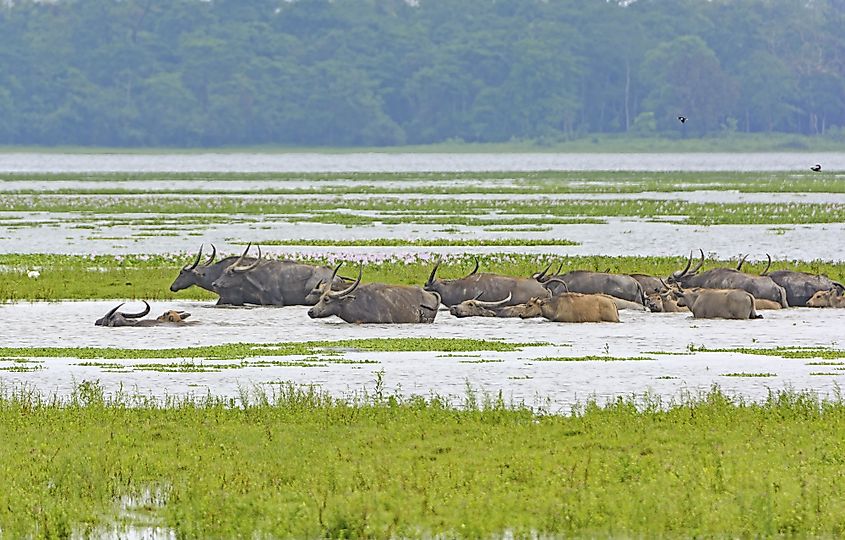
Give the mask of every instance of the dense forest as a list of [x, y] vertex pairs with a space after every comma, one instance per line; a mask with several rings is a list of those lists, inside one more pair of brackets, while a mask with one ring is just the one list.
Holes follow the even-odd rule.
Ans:
[[[596, 133], [697, 137], [728, 132], [788, 132], [812, 135], [845, 132], [845, 0], [414, 0], [0, 0], [0, 144], [132, 146], [303, 145], [334, 146], [421, 144], [446, 141], [493, 142], [518, 140], [555, 141]], [[690, 119], [681, 125], [678, 114]]]

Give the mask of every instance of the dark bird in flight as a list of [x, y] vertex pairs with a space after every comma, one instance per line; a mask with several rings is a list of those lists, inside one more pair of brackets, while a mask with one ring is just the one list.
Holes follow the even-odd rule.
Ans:
[[682, 124], [686, 122], [687, 118], [687, 117], [680, 115], [677, 118]]
[[816, 172], [820, 172], [822, 168], [820, 164], [815, 164], [814, 166], [810, 167], [811, 170]]

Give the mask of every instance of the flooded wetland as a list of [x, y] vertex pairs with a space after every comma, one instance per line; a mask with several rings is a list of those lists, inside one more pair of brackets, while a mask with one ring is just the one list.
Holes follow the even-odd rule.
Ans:
[[[215, 306], [216, 295], [199, 289], [169, 290], [180, 269], [201, 258], [240, 255], [250, 242], [266, 257], [332, 265], [344, 262], [340, 275], [354, 278], [360, 262], [365, 282], [423, 286], [437, 260], [444, 279], [465, 276], [477, 261], [481, 271], [528, 277], [550, 264], [566, 270], [652, 274], [667, 279], [702, 248], [705, 269], [736, 265], [741, 255], [749, 255], [744, 271], [759, 275], [772, 257], [771, 271], [789, 269], [845, 279], [845, 154], [825, 154], [825, 172], [810, 172], [801, 154], [709, 155], [389, 155], [229, 154], [144, 156], [0, 154], [0, 415], [8, 415], [0, 440], [15, 432], [37, 454], [50, 437], [69, 436], [61, 415], [76, 414], [73, 450], [92, 457], [95, 441], [137, 455], [135, 462], [120, 456], [121, 471], [144, 482], [130, 486], [94, 481], [89, 494], [68, 496], [77, 518], [46, 510], [38, 527], [70, 526], [70, 534], [134, 534], [158, 537], [218, 535], [323, 536], [423, 536], [432, 531], [466, 537], [604, 531], [599, 504], [578, 495], [592, 465], [576, 457], [593, 451], [614, 463], [597, 481], [607, 490], [662, 466], [651, 453], [683, 451], [683, 438], [718, 436], [705, 442], [707, 456], [686, 456], [692, 466], [640, 487], [660, 491], [685, 485], [697, 498], [725, 511], [736, 531], [761, 531], [729, 502], [698, 483], [733, 480], [750, 489], [774, 489], [736, 462], [716, 476], [714, 463], [750, 437], [755, 445], [774, 441], [774, 431], [752, 436], [754, 418], [778, 415], [783, 441], [805, 438], [821, 409], [838, 418], [845, 414], [839, 387], [845, 379], [845, 309], [794, 308], [761, 311], [760, 320], [694, 319], [691, 314], [620, 310], [620, 323], [564, 324], [537, 318], [455, 317], [441, 306], [433, 324], [348, 324], [336, 317], [311, 319], [308, 306]], [[512, 474], [540, 492], [549, 477], [571, 487], [564, 503], [536, 497], [537, 512], [509, 509], [503, 522], [493, 510], [513, 502], [498, 480]], [[645, 499], [641, 510], [619, 503], [618, 531], [636, 534], [643, 515], [666, 516], [656, 530], [673, 533], [672, 519], [692, 520], [682, 502]], [[803, 514], [813, 531], [837, 535], [834, 503], [844, 496], [821, 457], [813, 488], [827, 510]], [[190, 313], [189, 324], [140, 327], [94, 326], [111, 308], [139, 312], [149, 301], [151, 318], [171, 309]], [[27, 469], [29, 478], [47, 493], [56, 468], [84, 477], [64, 449], [44, 470]], [[228, 515], [252, 505], [261, 516], [282, 507], [286, 519], [219, 526], [213, 511]], [[773, 508], [749, 498], [745, 511], [767, 521], [771, 533], [789, 532], [779, 501]], [[206, 459], [222, 472], [239, 454], [244, 456], [236, 476], [191, 477], [183, 462]], [[419, 509], [400, 526], [379, 515], [406, 491]], [[169, 464], [154, 460], [160, 436], [189, 449]], [[454, 453], [499, 470], [496, 481], [471, 476]], [[540, 439], [570, 450], [565, 473], [546, 457]], [[624, 464], [618, 450], [652, 435], [649, 451]], [[447, 473], [465, 481], [464, 503], [458, 510], [443, 503], [454, 486]], [[264, 452], [282, 447], [303, 450], [288, 464], [271, 463]], [[9, 517], [0, 493], [0, 533], [29, 529]], [[784, 483], [787, 501], [800, 500], [803, 486], [793, 477]], [[221, 440], [203, 439], [201, 426], [215, 416]], [[473, 512], [484, 512], [486, 522], [474, 529], [456, 530]], [[562, 524], [535, 517], [561, 514], [560, 504], [568, 505], [573, 522]], [[370, 459], [372, 445], [394, 452], [382, 464]], [[698, 515], [697, 530], [718, 534], [718, 524]], [[792, 468], [800, 457], [782, 451], [777, 467]], [[29, 413], [42, 419], [44, 431], [19, 420]], [[619, 435], [628, 422], [639, 422], [642, 434]], [[378, 431], [384, 426], [404, 426], [393, 440]], [[522, 433], [520, 444], [499, 433], [506, 428]], [[334, 473], [299, 474], [322, 463]], [[103, 530], [103, 508], [119, 517]], [[130, 438], [150, 438], [150, 448], [135, 448]], [[124, 426], [125, 434], [105, 433], [100, 425]], [[245, 488], [230, 499], [228, 481]], [[454, 443], [455, 432], [478, 444]], [[842, 443], [819, 436], [819, 447]], [[304, 451], [323, 436], [319, 452]], [[235, 421], [221, 410], [245, 415]]]

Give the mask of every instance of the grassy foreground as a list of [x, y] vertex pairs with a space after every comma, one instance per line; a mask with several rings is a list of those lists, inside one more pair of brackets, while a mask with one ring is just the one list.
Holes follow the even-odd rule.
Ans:
[[[130, 299], [207, 299], [217, 297], [194, 286], [174, 294], [168, 289], [182, 266], [192, 261], [193, 255], [82, 256], [37, 254], [33, 255], [0, 255], [0, 301], [43, 300]], [[630, 257], [503, 254], [479, 254], [480, 271], [527, 277], [554, 261], [553, 272], [562, 261], [562, 272], [578, 269], [622, 273], [644, 273], [665, 277], [683, 268], [687, 260], [682, 257]], [[333, 264], [347, 259], [343, 272], [353, 276], [357, 259], [364, 262], [363, 282], [376, 281], [392, 284], [423, 285], [434, 265], [431, 256], [409, 254], [378, 257], [349, 253], [334, 256], [330, 259], [305, 258], [306, 263]], [[775, 261], [770, 270], [789, 269], [825, 274], [837, 281], [845, 281], [845, 264], [819, 261]], [[473, 268], [475, 255], [447, 256], [437, 273], [439, 277], [454, 278], [466, 275]], [[716, 261], [708, 260], [701, 270], [722, 266], [736, 267], [736, 261]], [[743, 270], [750, 272], [761, 272], [765, 263], [745, 263]], [[38, 277], [29, 277], [32, 271], [38, 271]]]
[[275, 392], [225, 402], [217, 399], [153, 401], [121, 395], [106, 397], [96, 384], [83, 383], [67, 402], [26, 393], [5, 393], [0, 400], [0, 529], [6, 538], [87, 535], [133, 523], [169, 527], [181, 538], [232, 537], [496, 537], [510, 531], [517, 537], [534, 535], [578, 536], [841, 536], [845, 528], [845, 403], [822, 401], [812, 395], [789, 393], [773, 395], [761, 405], [736, 403], [718, 391], [671, 406], [651, 401], [620, 400], [603, 407], [590, 403], [566, 415], [545, 415], [468, 393], [464, 407], [457, 410], [438, 398], [401, 400], [381, 393], [337, 400], [315, 391], [282, 386]]

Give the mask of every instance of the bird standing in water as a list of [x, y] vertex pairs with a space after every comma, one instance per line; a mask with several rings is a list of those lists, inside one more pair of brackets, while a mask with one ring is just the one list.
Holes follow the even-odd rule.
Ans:
[[677, 118], [682, 124], [686, 122], [687, 119], [688, 118], [682, 115], [679, 115]]
[[822, 168], [820, 164], [815, 164], [814, 166], [810, 167], [811, 170], [815, 172], [820, 172]]

